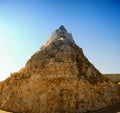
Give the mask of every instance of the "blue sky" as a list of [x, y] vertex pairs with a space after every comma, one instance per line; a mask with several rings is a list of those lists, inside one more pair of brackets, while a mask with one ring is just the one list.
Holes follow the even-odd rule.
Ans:
[[64, 25], [69, 32], [72, 32], [73, 37], [76, 43], [83, 49], [84, 53], [90, 61], [102, 73], [120, 73], [120, 0], [0, 0], [0, 58], [0, 80], [2, 80], [9, 76], [10, 73], [17, 71], [24, 66], [27, 60], [46, 42], [51, 33], [61, 25]]

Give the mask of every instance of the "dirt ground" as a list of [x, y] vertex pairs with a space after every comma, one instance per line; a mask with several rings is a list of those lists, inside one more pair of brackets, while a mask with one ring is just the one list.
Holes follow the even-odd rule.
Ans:
[[[109, 108], [108, 108], [101, 110], [93, 112], [90, 113], [120, 113], [120, 104], [113, 107]], [[8, 112], [0, 110], [0, 113], [11, 113], [13, 112]]]

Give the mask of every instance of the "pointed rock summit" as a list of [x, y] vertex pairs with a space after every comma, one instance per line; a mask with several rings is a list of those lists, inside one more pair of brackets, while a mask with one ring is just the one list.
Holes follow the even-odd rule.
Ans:
[[67, 32], [67, 31], [64, 26], [60, 26], [59, 29], [55, 30], [51, 35], [49, 39], [45, 45], [45, 47], [51, 44], [51, 43], [55, 43], [59, 41], [60, 40], [65, 42], [69, 42], [69, 41], [74, 43], [74, 41], [71, 34]]
[[0, 83], [0, 109], [1, 109], [18, 113], [82, 113], [90, 111], [94, 111], [120, 103], [120, 91], [118, 85], [102, 75], [88, 60], [83, 53], [82, 49], [78, 46], [76, 44], [72, 37], [71, 33], [68, 33], [64, 26], [60, 26], [59, 28], [52, 33], [46, 44], [41, 47], [39, 51], [34, 54], [27, 62], [25, 66], [19, 72], [13, 73], [4, 81]]

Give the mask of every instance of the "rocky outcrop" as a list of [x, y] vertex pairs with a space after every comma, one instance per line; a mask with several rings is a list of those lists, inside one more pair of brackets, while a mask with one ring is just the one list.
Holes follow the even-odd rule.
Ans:
[[[25, 68], [26, 72], [30, 72], [33, 74], [40, 74], [42, 78], [43, 77], [67, 77], [80, 78], [83, 76], [90, 81], [93, 82], [97, 81], [99, 79], [97, 79], [101, 74], [88, 60], [84, 55], [81, 48], [78, 47], [73, 40], [72, 35], [68, 33], [66, 29], [62, 26], [61, 27], [54, 32], [53, 32], [51, 36], [45, 45], [36, 53], [30, 58], [26, 64]], [[95, 81], [92, 79], [96, 79]]]
[[104, 74], [104, 76], [108, 77], [110, 80], [117, 83], [120, 82], [120, 74]]
[[17, 112], [22, 113], [82, 113], [90, 111], [93, 111], [114, 105], [120, 102], [120, 93], [119, 86], [102, 75], [88, 60], [84, 55], [81, 48], [78, 47], [73, 39], [71, 34], [67, 32], [63, 25], [61, 27], [53, 32], [51, 36], [45, 45], [29, 59], [24, 68], [23, 68], [18, 72], [11, 74], [9, 78], [4, 81], [0, 83], [0, 108], [9, 111]]

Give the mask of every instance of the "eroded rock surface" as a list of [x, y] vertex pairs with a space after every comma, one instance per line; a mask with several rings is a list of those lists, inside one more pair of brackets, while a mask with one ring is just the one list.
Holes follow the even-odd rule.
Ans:
[[11, 74], [9, 78], [4, 81], [0, 83], [0, 108], [9, 111], [23, 113], [81, 113], [89, 111], [93, 111], [114, 105], [120, 102], [120, 91], [119, 86], [102, 75], [88, 60], [84, 55], [81, 48], [76, 45], [70, 33], [69, 34], [63, 25], [61, 27], [53, 32], [51, 36], [44, 46], [42, 46], [40, 50], [33, 55], [27, 62], [25, 67], [18, 72]]

